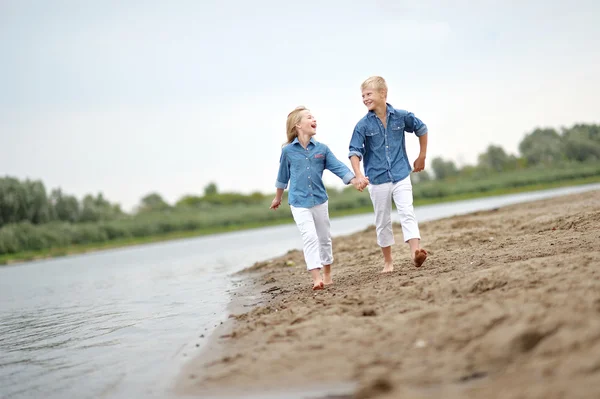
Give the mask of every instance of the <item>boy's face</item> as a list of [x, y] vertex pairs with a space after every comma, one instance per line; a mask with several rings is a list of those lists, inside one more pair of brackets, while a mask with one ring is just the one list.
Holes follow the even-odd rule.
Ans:
[[381, 106], [386, 104], [386, 94], [384, 90], [378, 90], [371, 88], [365, 88], [362, 92], [362, 98], [363, 102], [370, 112], [371, 111]]

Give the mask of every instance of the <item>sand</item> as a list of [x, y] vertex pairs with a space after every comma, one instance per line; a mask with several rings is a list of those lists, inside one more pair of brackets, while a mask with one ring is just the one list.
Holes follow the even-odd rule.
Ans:
[[[204, 352], [185, 367], [175, 389], [179, 394], [203, 396], [262, 392], [353, 384], [348, 394], [334, 397], [345, 398], [600, 398], [600, 190], [454, 217], [421, 224], [422, 244], [430, 256], [420, 269], [412, 266], [407, 245], [401, 242], [401, 226], [395, 226], [397, 243], [394, 247], [395, 271], [388, 275], [379, 275], [383, 263], [373, 227], [356, 234], [334, 239], [333, 286], [314, 292], [301, 251], [291, 251], [282, 257], [257, 264], [242, 272], [243, 282], [235, 294], [237, 306], [229, 322], [219, 330]], [[256, 307], [243, 307], [255, 301]]]

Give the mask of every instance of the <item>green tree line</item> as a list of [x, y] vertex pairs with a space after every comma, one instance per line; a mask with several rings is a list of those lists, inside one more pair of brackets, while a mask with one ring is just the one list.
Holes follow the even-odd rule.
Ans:
[[[184, 196], [171, 205], [158, 193], [150, 193], [144, 196], [134, 212], [128, 213], [121, 210], [120, 206], [105, 199], [101, 193], [87, 195], [80, 200], [56, 187], [48, 193], [42, 182], [5, 177], [0, 179], [0, 255], [68, 247], [74, 245], [102, 243], [120, 239], [137, 239], [179, 232], [206, 232], [224, 230], [238, 226], [254, 226], [289, 219], [291, 215], [287, 208], [277, 212], [267, 212], [272, 195], [256, 192], [249, 195], [219, 191], [216, 183], [207, 184], [202, 194]], [[458, 167], [453, 161], [438, 157], [431, 161], [432, 174], [425, 171], [412, 175], [419, 183], [413, 187], [415, 200], [429, 199], [434, 200], [474, 193], [494, 192], [504, 189], [594, 177], [600, 174], [600, 125], [578, 124], [566, 129], [539, 128], [525, 135], [519, 146], [519, 155], [508, 154], [501, 146], [490, 145], [485, 152], [479, 155], [477, 164]], [[371, 205], [368, 195], [348, 187], [342, 190], [328, 188], [332, 213], [367, 207]]]

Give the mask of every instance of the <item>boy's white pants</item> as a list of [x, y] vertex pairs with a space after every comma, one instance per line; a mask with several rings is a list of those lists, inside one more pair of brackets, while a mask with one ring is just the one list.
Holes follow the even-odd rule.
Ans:
[[395, 202], [400, 218], [404, 241], [406, 242], [411, 239], [416, 238], [420, 239], [420, 233], [414, 211], [413, 204], [412, 186], [410, 176], [396, 183], [372, 184], [367, 185], [374, 208], [377, 239], [379, 247], [388, 247], [395, 243], [392, 227], [391, 213], [392, 209], [392, 199]]
[[320, 268], [324, 265], [329, 265], [333, 262], [332, 247], [332, 243], [330, 231], [330, 223], [328, 211], [328, 200], [324, 203], [310, 208], [303, 208], [290, 206], [294, 219], [300, 231], [303, 241], [303, 251], [308, 271], [309, 270]]

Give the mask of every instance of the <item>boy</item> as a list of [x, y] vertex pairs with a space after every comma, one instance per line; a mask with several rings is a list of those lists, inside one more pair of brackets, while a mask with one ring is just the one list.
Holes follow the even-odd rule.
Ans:
[[[412, 186], [410, 178], [411, 167], [406, 154], [404, 132], [416, 133], [420, 144], [420, 153], [414, 164], [414, 171], [419, 172], [424, 169], [427, 145], [427, 126], [410, 112], [393, 108], [387, 101], [387, 85], [383, 77], [373, 76], [364, 81], [361, 86], [363, 102], [369, 111], [356, 125], [349, 146], [349, 156], [355, 175], [362, 187], [368, 185], [371, 199], [374, 207], [377, 241], [382, 250], [384, 261], [383, 273], [393, 272], [393, 264], [391, 247], [395, 242], [392, 229], [391, 211], [393, 199], [399, 212], [404, 241], [409, 244], [413, 263], [419, 268], [427, 258], [427, 252], [420, 248], [420, 234], [413, 207]], [[364, 161], [365, 176], [360, 172], [360, 160]]]

